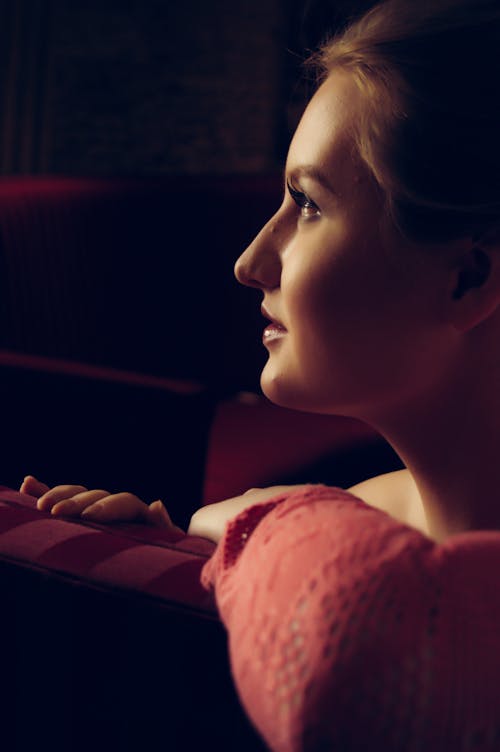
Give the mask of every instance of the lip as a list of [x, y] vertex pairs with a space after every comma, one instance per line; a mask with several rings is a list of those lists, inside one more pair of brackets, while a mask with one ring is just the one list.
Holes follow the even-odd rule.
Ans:
[[271, 322], [264, 329], [262, 338], [264, 345], [268, 345], [273, 341], [280, 339], [288, 332], [281, 322], [277, 319], [268, 311], [263, 304], [261, 308], [262, 315]]
[[271, 323], [271, 327], [267, 328], [275, 328], [280, 330], [283, 332], [287, 331], [285, 326], [274, 316], [267, 309], [263, 303], [261, 306], [261, 312], [264, 318], [268, 319]]
[[266, 326], [263, 332], [262, 340], [264, 345], [268, 345], [272, 342], [278, 340], [282, 338], [287, 334], [286, 330], [279, 326], [274, 324], [269, 324], [271, 325]]

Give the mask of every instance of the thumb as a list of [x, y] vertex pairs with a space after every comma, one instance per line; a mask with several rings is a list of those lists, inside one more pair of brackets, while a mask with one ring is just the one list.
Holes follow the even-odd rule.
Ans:
[[24, 479], [19, 489], [20, 493], [23, 493], [38, 498], [50, 490], [49, 486], [39, 481], [33, 476], [27, 475]]
[[173, 523], [167, 510], [161, 500], [157, 500], [148, 506], [148, 518], [150, 523], [156, 526], [170, 529], [185, 535], [184, 531]]

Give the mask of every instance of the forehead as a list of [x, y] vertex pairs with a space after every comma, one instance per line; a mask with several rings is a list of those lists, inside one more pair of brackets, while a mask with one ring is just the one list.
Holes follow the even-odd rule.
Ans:
[[334, 70], [319, 88], [308, 105], [298, 126], [290, 146], [287, 163], [287, 170], [292, 171], [304, 164], [316, 166], [326, 172], [332, 170], [337, 174], [341, 171], [352, 169], [355, 161], [359, 166], [359, 160], [356, 156], [354, 130], [362, 105], [361, 93], [352, 76], [341, 70]]

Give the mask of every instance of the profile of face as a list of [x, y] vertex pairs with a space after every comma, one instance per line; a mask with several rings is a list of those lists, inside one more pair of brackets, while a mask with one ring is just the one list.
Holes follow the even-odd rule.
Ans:
[[274, 403], [300, 410], [353, 416], [368, 420], [379, 413], [402, 409], [409, 400], [418, 401], [443, 378], [452, 364], [456, 332], [448, 321], [443, 301], [450, 292], [449, 256], [406, 242], [384, 222], [383, 197], [371, 173], [357, 153], [352, 135], [363, 104], [363, 95], [348, 72], [334, 70], [310, 101], [291, 143], [285, 171], [285, 193], [282, 205], [235, 264], [235, 275], [241, 283], [263, 291], [263, 313], [271, 322], [264, 332], [264, 343], [270, 355], [261, 375], [262, 390]]

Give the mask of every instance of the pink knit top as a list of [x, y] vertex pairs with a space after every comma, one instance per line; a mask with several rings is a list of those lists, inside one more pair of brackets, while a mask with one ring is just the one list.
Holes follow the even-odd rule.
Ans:
[[202, 573], [203, 586], [214, 589], [219, 612], [228, 631], [231, 665], [238, 693], [247, 713], [272, 751], [345, 752], [366, 750], [370, 752], [447, 752], [500, 750], [500, 531], [476, 531], [455, 535], [441, 545], [337, 487], [309, 486], [246, 509], [227, 525], [224, 535]]

